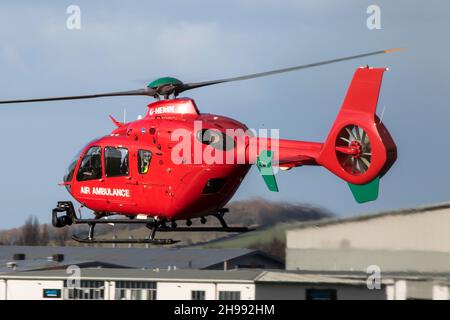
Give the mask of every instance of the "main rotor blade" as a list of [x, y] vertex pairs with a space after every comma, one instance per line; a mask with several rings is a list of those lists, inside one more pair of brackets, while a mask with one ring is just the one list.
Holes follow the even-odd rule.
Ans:
[[142, 95], [145, 96], [152, 96], [156, 94], [156, 90], [149, 88], [134, 90], [127, 91], [123, 91], [107, 93], [93, 94], [89, 95], [67, 96], [58, 97], [40, 98], [35, 99], [13, 100], [6, 100], [0, 101], [0, 105], [1, 104], [22, 103], [35, 102], [56, 101], [63, 100], [68, 100], [87, 99], [103, 97], [126, 96]]
[[209, 81], [193, 83], [189, 83], [183, 84], [179, 90], [176, 91], [179, 93], [188, 90], [196, 88], [229, 82], [239, 81], [268, 76], [283, 73], [304, 69], [335, 63], [350, 60], [376, 55], [405, 50], [402, 48], [392, 48], [394, 49], [383, 50], [345, 57], [313, 63], [302, 65], [279, 69], [269, 71], [265, 72], [257, 73], [235, 77]]
[[162, 95], [167, 96], [173, 93], [176, 95], [184, 91], [196, 88], [222, 83], [245, 80], [262, 77], [303, 69], [339, 62], [349, 60], [361, 58], [369, 56], [404, 50], [396, 47], [395, 49], [383, 50], [346, 57], [314, 63], [280, 69], [264, 72], [217, 80], [185, 84], [181, 83], [172, 84], [168, 87], [163, 85], [159, 88], [148, 87], [143, 89], [105, 93], [86, 95], [71, 96], [53, 97], [32, 99], [10, 100], [6, 100], [0, 101], [0, 104], [24, 103], [33, 102], [57, 101], [64, 100], [68, 100], [87, 99], [103, 97], [128, 96], [140, 95], [143, 96], [158, 96]]

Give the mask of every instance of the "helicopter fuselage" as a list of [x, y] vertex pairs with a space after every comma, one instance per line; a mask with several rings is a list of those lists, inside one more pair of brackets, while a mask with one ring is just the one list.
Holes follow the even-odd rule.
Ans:
[[[110, 223], [106, 216], [119, 214], [138, 219], [115, 219], [115, 223], [143, 223], [152, 230], [149, 239], [138, 239], [132, 243], [155, 243], [155, 231], [188, 231], [177, 227], [176, 220], [185, 220], [188, 227], [192, 224], [191, 218], [201, 217], [200, 222], [204, 224], [208, 215], [216, 217], [221, 224], [221, 228], [202, 228], [203, 231], [248, 232], [248, 228], [230, 228], [222, 216], [227, 210], [223, 207], [237, 190], [252, 164], [256, 165], [268, 190], [278, 192], [274, 169], [286, 170], [303, 165], [317, 165], [325, 168], [348, 183], [355, 200], [360, 203], [377, 200], [380, 180], [397, 159], [397, 148], [392, 138], [376, 112], [382, 79], [386, 68], [361, 67], [356, 70], [340, 110], [324, 143], [280, 139], [263, 135], [256, 136], [241, 122], [222, 116], [200, 113], [193, 99], [175, 97], [188, 90], [224, 83], [251, 79], [344, 61], [399, 51], [395, 49], [377, 51], [309, 64], [234, 77], [208, 81], [187, 83], [172, 77], [157, 78], [142, 89], [71, 96], [25, 99], [1, 100], [0, 104], [71, 100], [124, 96], [145, 96], [165, 99], [148, 105], [148, 111], [145, 117], [129, 123], [120, 123], [111, 117], [117, 128], [107, 135], [88, 144], [70, 165], [63, 183], [75, 199], [95, 213], [95, 219], [85, 219], [78, 217], [71, 201], [60, 201], [52, 211], [52, 224], [58, 228], [77, 223], [87, 223], [90, 227], [87, 239], [73, 238], [78, 242], [94, 243], [94, 228], [97, 223]], [[130, 239], [112, 240], [103, 239], [102, 243], [130, 243]], [[174, 241], [162, 241], [158, 243], [170, 244]]]
[[[122, 214], [130, 216], [137, 215], [159, 217], [169, 219], [184, 219], [205, 216], [222, 208], [235, 193], [250, 168], [248, 161], [227, 163], [225, 157], [234, 157], [240, 147], [216, 150], [223, 161], [209, 161], [203, 157], [206, 148], [210, 145], [209, 141], [203, 141], [196, 132], [194, 126], [202, 126], [202, 130], [213, 130], [225, 134], [225, 129], [246, 131], [247, 127], [238, 121], [221, 116], [199, 113], [194, 101], [190, 99], [163, 100], [150, 104], [145, 118], [125, 124], [115, 121], [117, 128], [108, 135], [89, 143], [75, 160], [63, 182], [73, 197], [84, 206], [97, 212], [104, 212]], [[177, 132], [185, 144], [191, 144], [192, 150], [175, 150], [181, 141], [172, 141]], [[97, 154], [88, 156], [89, 150], [97, 151]], [[142, 159], [143, 153], [150, 159]], [[194, 150], [195, 146], [199, 145], [201, 149]], [[182, 157], [178, 164], [176, 157]]]
[[161, 100], [148, 105], [148, 111], [145, 117], [125, 124], [112, 119], [117, 128], [108, 135], [89, 143], [72, 163], [64, 179], [64, 183], [74, 198], [83, 205], [101, 215], [119, 214], [147, 218], [151, 217], [171, 221], [201, 217], [217, 213], [232, 198], [253, 163], [257, 166], [269, 190], [278, 191], [273, 168], [285, 170], [304, 165], [322, 165], [358, 190], [357, 198], [363, 203], [377, 197], [379, 179], [387, 172], [396, 159], [396, 146], [384, 125], [376, 118], [375, 111], [384, 68], [364, 68], [357, 69], [341, 109], [324, 143], [280, 139], [276, 137], [257, 136], [242, 123], [233, 119], [217, 115], [200, 113], [194, 101], [188, 98], [181, 98]]

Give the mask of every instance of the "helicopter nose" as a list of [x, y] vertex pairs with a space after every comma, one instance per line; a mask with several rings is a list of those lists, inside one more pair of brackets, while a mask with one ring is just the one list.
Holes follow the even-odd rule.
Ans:
[[58, 185], [60, 186], [64, 186], [69, 193], [70, 194], [72, 195], [71, 188], [71, 183], [69, 182], [63, 182]]

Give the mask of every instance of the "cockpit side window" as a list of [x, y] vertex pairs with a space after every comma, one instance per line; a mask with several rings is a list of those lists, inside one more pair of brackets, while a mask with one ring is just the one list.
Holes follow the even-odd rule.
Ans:
[[138, 170], [139, 174], [145, 174], [148, 172], [152, 156], [152, 155], [151, 151], [145, 150], [139, 150], [138, 153]]
[[105, 173], [106, 177], [110, 177], [127, 176], [129, 173], [129, 162], [128, 149], [120, 147], [105, 147]]
[[77, 174], [77, 181], [84, 181], [97, 179], [101, 179], [102, 175], [101, 151], [101, 147], [97, 146], [93, 146], [88, 149], [83, 157], [79, 168]]

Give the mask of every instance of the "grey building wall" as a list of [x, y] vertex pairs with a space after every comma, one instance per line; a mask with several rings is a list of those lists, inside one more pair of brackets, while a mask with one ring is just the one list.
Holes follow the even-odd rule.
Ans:
[[307, 270], [366, 271], [367, 267], [373, 265], [379, 266], [383, 272], [389, 271], [414, 272], [450, 272], [450, 203], [419, 208], [403, 210], [339, 220], [320, 222], [287, 231], [286, 269], [291, 270]]
[[433, 287], [434, 287], [433, 283], [432, 283], [428, 281], [406, 281], [406, 285], [407, 289], [406, 293], [407, 299], [433, 299]]
[[375, 250], [347, 249], [287, 249], [286, 256], [286, 269], [291, 270], [343, 271], [359, 271], [366, 272], [368, 267], [375, 265], [379, 267], [382, 272], [448, 272], [450, 268], [450, 254], [443, 252], [409, 251]]
[[445, 205], [428, 207], [369, 216], [346, 219], [331, 223], [319, 223], [310, 227], [294, 229], [287, 232], [287, 248], [308, 249], [350, 249], [384, 250], [423, 251], [450, 252], [450, 208], [450, 204]]
[[273, 269], [284, 269], [285, 267], [284, 263], [275, 258], [270, 257], [262, 254], [256, 253], [253, 253], [239, 257], [207, 267], [204, 269], [215, 270], [234, 269], [236, 268], [240, 269], [244, 268]]
[[255, 289], [255, 300], [306, 300], [306, 289], [335, 289], [336, 291], [338, 300], [384, 300], [387, 298], [384, 286], [378, 290], [370, 290], [363, 286], [342, 285], [324, 284], [303, 284], [281, 283], [261, 283], [257, 282]]

